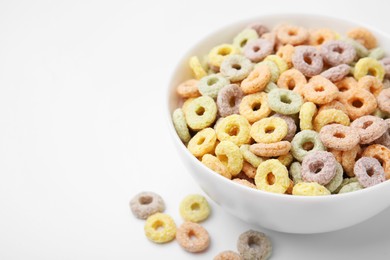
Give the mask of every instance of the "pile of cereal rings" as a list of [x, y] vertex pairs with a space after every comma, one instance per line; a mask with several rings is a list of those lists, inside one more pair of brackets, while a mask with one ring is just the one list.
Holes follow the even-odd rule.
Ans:
[[289, 24], [278, 25], [271, 30], [259, 22], [248, 26], [235, 36], [231, 43], [217, 45], [204, 57], [192, 56], [188, 62], [194, 77], [183, 82], [176, 88], [179, 99], [178, 107], [172, 114], [173, 123], [179, 137], [193, 155], [207, 167], [228, 179], [251, 188], [275, 193], [308, 196], [339, 194], [367, 188], [390, 179], [390, 109], [390, 57], [385, 57], [385, 52], [378, 44], [376, 38], [369, 30], [360, 27], [351, 29], [343, 36], [327, 28], [309, 29]]

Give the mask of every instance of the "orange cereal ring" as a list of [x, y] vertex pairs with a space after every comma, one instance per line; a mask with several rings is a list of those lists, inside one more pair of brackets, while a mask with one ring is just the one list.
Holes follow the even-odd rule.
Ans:
[[266, 65], [260, 65], [255, 68], [241, 83], [241, 87], [242, 91], [246, 94], [251, 94], [259, 92], [263, 90], [269, 82], [271, 78], [271, 73], [269, 69]]
[[267, 94], [262, 92], [263, 93], [258, 93], [244, 96], [239, 106], [239, 113], [249, 121], [249, 123], [253, 123], [259, 120], [268, 116], [271, 112], [271, 110], [268, 104], [268, 101]]
[[302, 90], [304, 86], [305, 86], [307, 82], [306, 78], [299, 70], [295, 69], [289, 69], [282, 73], [279, 78], [277, 82], [278, 87], [281, 88], [285, 89], [292, 90], [300, 94], [302, 94]]
[[353, 39], [362, 44], [368, 49], [371, 49], [376, 47], [377, 45], [377, 41], [374, 35], [368, 30], [364, 28], [360, 27], [356, 28], [354, 28], [348, 31], [347, 34], [348, 37]]
[[295, 50], [294, 46], [290, 44], [283, 45], [285, 46], [280, 47], [276, 53], [276, 55], [277, 55], [284, 60], [287, 64], [288, 68], [290, 68], [293, 66], [292, 62], [292, 58]]
[[297, 26], [291, 25], [282, 25], [277, 28], [276, 32], [276, 36], [279, 41], [283, 44], [290, 44], [294, 46], [298, 45], [303, 44], [308, 40], [309, 36], [309, 32], [305, 28]]
[[342, 161], [342, 157], [343, 151], [341, 151], [333, 149], [328, 149], [328, 151], [332, 153], [334, 156], [337, 162], [341, 163]]
[[291, 148], [291, 143], [287, 141], [279, 141], [281, 142], [269, 143], [270, 144], [262, 143], [256, 143], [251, 145], [250, 147], [250, 151], [256, 155], [258, 156], [267, 157], [271, 157], [284, 155], [288, 154]]
[[387, 180], [390, 179], [390, 150], [384, 146], [378, 144], [374, 144], [369, 146], [363, 151], [362, 157], [372, 157], [376, 159], [380, 162], [384, 169], [385, 173], [385, 177]]
[[237, 175], [241, 172], [243, 165], [243, 156], [238, 146], [232, 142], [228, 141], [222, 141], [216, 146], [215, 150], [215, 154], [216, 154], [218, 159], [226, 166], [228, 171], [232, 176], [236, 176]]
[[256, 173], [256, 167], [253, 166], [249, 163], [245, 161], [244, 161], [242, 169], [242, 171], [246, 176], [250, 178], [254, 178]]
[[244, 179], [236, 178], [232, 180], [234, 181], [232, 182], [235, 182], [248, 187], [251, 188], [257, 189], [257, 187], [252, 183]]
[[368, 91], [364, 89], [352, 89], [346, 92], [339, 96], [339, 101], [343, 103], [348, 113], [349, 117], [353, 120], [362, 116], [370, 114], [374, 112], [377, 107], [377, 102], [374, 95]]
[[176, 91], [179, 96], [185, 98], [193, 98], [198, 97], [201, 95], [198, 90], [197, 83], [198, 85], [198, 81], [194, 79], [189, 79], [180, 84], [177, 88]]
[[336, 98], [337, 98], [338, 94], [338, 88], [330, 81], [324, 77], [319, 75], [318, 75], [311, 78], [308, 84], [306, 84], [303, 88], [303, 94], [306, 99], [316, 104], [325, 104], [330, 102]]
[[340, 94], [349, 90], [354, 89], [358, 87], [358, 84], [355, 78], [351, 77], [347, 77], [335, 83], [335, 84], [341, 93]]
[[345, 151], [349, 150], [359, 144], [360, 138], [358, 131], [351, 127], [346, 126], [339, 124], [331, 124], [323, 127], [322, 128], [319, 134], [321, 140], [324, 145], [328, 148], [338, 150]]
[[341, 165], [342, 165], [345, 172], [349, 177], [353, 177], [355, 176], [354, 171], [354, 165], [359, 156], [361, 152], [361, 148], [360, 145], [358, 145], [356, 146], [350, 150], [342, 152], [341, 157]]
[[373, 76], [368, 75], [359, 79], [358, 83], [358, 87], [361, 88], [365, 89], [372, 93], [374, 96], [378, 96], [382, 90], [383, 88], [383, 83], [377, 78]]
[[232, 177], [227, 168], [218, 158], [213, 155], [209, 154], [204, 154], [201, 161], [204, 165], [212, 170], [217, 173], [228, 179], [231, 179]]
[[333, 31], [327, 28], [319, 28], [321, 29], [317, 29], [310, 32], [309, 40], [309, 44], [312, 45], [317, 46], [322, 44], [330, 40], [336, 40], [337, 36], [337, 34]]
[[313, 126], [314, 130], [318, 132], [320, 131], [322, 127], [328, 124], [335, 123], [341, 124], [349, 127], [350, 121], [349, 117], [345, 113], [340, 110], [334, 109], [328, 109], [320, 112], [317, 115], [314, 119]]

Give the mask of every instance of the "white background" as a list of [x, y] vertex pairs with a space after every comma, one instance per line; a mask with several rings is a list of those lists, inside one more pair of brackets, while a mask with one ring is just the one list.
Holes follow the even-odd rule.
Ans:
[[213, 238], [208, 252], [196, 255], [185, 253], [175, 241], [165, 245], [156, 245], [148, 241], [143, 234], [144, 221], [132, 217], [128, 205], [129, 199], [142, 190], [155, 191], [163, 196], [167, 205], [166, 213], [171, 214], [179, 225], [182, 221], [178, 213], [179, 202], [188, 193], [202, 193], [179, 160], [168, 133], [165, 115], [164, 98], [170, 74], [181, 56], [197, 41], [205, 35], [226, 24], [245, 18], [276, 12], [313, 12], [351, 18], [390, 33], [389, 2], [383, 1], [230, 1], [52, 1], [2, 1], [0, 3], [0, 259], [210, 259], [224, 249], [236, 250], [237, 235], [251, 228], [264, 231], [272, 238], [274, 246], [273, 259], [390, 259], [390, 209], [359, 225], [333, 233], [313, 235], [295, 235], [278, 233], [251, 226], [229, 215], [211, 201], [213, 215], [203, 223]]

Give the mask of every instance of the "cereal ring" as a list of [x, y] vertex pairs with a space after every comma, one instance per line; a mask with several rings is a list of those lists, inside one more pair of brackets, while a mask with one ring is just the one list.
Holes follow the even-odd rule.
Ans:
[[347, 175], [350, 177], [354, 177], [354, 165], [356, 160], [361, 152], [361, 150], [360, 145], [358, 145], [351, 149], [352, 150], [342, 152], [341, 157], [341, 163], [345, 171], [346, 175]]
[[[240, 146], [240, 150], [243, 156], [244, 160], [251, 164], [253, 167], [257, 168], [263, 160], [263, 159], [257, 156], [250, 151], [250, 145], [248, 144], [244, 144]], [[245, 166], [245, 161], [244, 164]]]
[[267, 118], [264, 118], [254, 123], [251, 127], [250, 134], [253, 139], [259, 143], [274, 143], [282, 140], [286, 136], [288, 128], [286, 121], [281, 118], [275, 117], [271, 117]]
[[246, 186], [250, 188], [257, 189], [257, 187], [255, 185], [248, 181], [244, 179], [235, 178], [234, 180], [233, 178], [233, 182], [235, 182], [244, 186]]
[[266, 56], [270, 55], [273, 51], [273, 43], [267, 40], [263, 39], [259, 38], [261, 39], [256, 39], [249, 42], [247, 43], [243, 49], [243, 52], [244, 56], [251, 60], [253, 62], [257, 63], [264, 59]]
[[219, 93], [217, 97], [217, 102], [218, 111], [220, 116], [225, 117], [234, 114], [238, 114], [239, 112], [239, 106], [244, 95], [241, 89], [238, 85], [234, 84], [230, 84], [225, 86], [219, 91]]
[[349, 38], [344, 38], [346, 39], [342, 39], [342, 41], [346, 42], [352, 45], [355, 49], [357, 56], [357, 57], [361, 58], [363, 57], [367, 57], [369, 53], [368, 49], [365, 46], [358, 42], [354, 40]]
[[343, 169], [340, 163], [337, 162], [336, 165], [336, 173], [332, 180], [327, 184], [324, 186], [332, 193], [336, 191], [337, 189], [341, 184], [343, 180]]
[[206, 199], [206, 198], [201, 195], [195, 194], [191, 194], [193, 195], [187, 195], [181, 202], [179, 207], [179, 211], [182, 218], [187, 221], [196, 222], [200, 222], [208, 218], [208, 217], [210, 213], [210, 207]]
[[323, 67], [323, 62], [322, 57], [320, 53], [317, 49], [316, 47], [310, 46], [299, 46], [295, 48], [295, 52], [292, 58], [292, 62], [295, 68], [302, 72], [305, 76], [310, 77], [317, 75], [322, 71]]
[[173, 113], [172, 118], [175, 129], [180, 139], [185, 143], [187, 143], [191, 138], [187, 125], [185, 118], [184, 111], [183, 113], [182, 109], [178, 108]]
[[333, 82], [336, 82], [341, 80], [345, 77], [350, 73], [350, 66], [349, 66], [346, 64], [341, 64], [324, 71], [320, 74], [320, 75]]
[[292, 179], [295, 184], [297, 184], [301, 182], [303, 182], [301, 172], [301, 164], [298, 162], [293, 162], [290, 167], [290, 168], [289, 172]]
[[180, 84], [177, 88], [176, 91], [179, 96], [183, 98], [195, 98], [200, 96], [201, 94], [199, 93], [197, 83], [198, 85], [198, 81], [194, 79], [189, 79]]
[[322, 44], [326, 42], [331, 40], [335, 40], [337, 35], [336, 34], [335, 32], [327, 28], [320, 28], [322, 29], [318, 29], [311, 31], [309, 39], [309, 44], [312, 45], [317, 46]]
[[216, 137], [216, 132], [211, 128], [205, 128], [197, 133], [194, 137], [192, 137], [187, 146], [188, 150], [196, 157], [201, 157], [206, 154], [208, 153], [212, 153], [214, 150], [216, 143], [217, 135]]
[[157, 194], [153, 192], [141, 192], [131, 199], [130, 203], [130, 207], [132, 212], [137, 218], [142, 219], [146, 219], [150, 216], [158, 212], [163, 212], [165, 209], [165, 204], [162, 198]]
[[350, 127], [339, 124], [331, 124], [329, 125], [325, 125], [321, 130], [319, 134], [320, 139], [323, 144], [328, 148], [337, 150], [346, 151], [351, 149], [357, 145], [360, 141], [360, 137], [359, 133]]
[[296, 184], [295, 184], [292, 191], [292, 195], [307, 196], [318, 196], [329, 195], [331, 194], [329, 190], [327, 190], [324, 186], [319, 184], [315, 182], [301, 182]]
[[284, 115], [276, 113], [271, 117], [277, 117], [281, 118], [286, 121], [287, 127], [287, 133], [285, 137], [281, 140], [291, 141], [295, 135], [297, 128], [297, 127], [293, 118], [289, 116]]
[[358, 86], [358, 84], [356, 80], [352, 77], [347, 77], [335, 83], [340, 92], [344, 92], [348, 91], [352, 89], [356, 89]]
[[277, 39], [283, 44], [290, 44], [294, 46], [303, 44], [308, 40], [309, 36], [309, 32], [305, 28], [297, 26], [291, 25], [282, 25], [277, 28], [276, 33]]
[[[256, 168], [255, 168], [251, 165], [248, 163], [244, 161], [243, 168], [241, 172], [233, 178], [233, 180], [236, 179], [248, 181], [249, 183], [254, 184], [254, 178], [251, 178], [247, 176], [250, 175], [253, 176], [256, 174]], [[245, 171], [244, 173], [244, 167], [249, 167], [245, 169], [247, 172], [248, 170], [248, 175], [246, 175]]]
[[277, 160], [281, 162], [284, 166], [288, 167], [292, 162], [294, 158], [293, 157], [291, 154], [292, 153], [287, 153], [287, 154], [279, 156], [278, 158], [277, 156]]
[[364, 144], [368, 144], [372, 142], [380, 137], [387, 131], [388, 127], [387, 123], [382, 119], [374, 116], [369, 115], [358, 118], [351, 123], [351, 127], [355, 129], [358, 133], [360, 137], [360, 143]]
[[341, 151], [333, 149], [328, 149], [328, 151], [332, 153], [334, 156], [337, 162], [341, 163], [341, 160], [343, 151]]
[[301, 107], [299, 114], [300, 124], [300, 129], [303, 130], [312, 130], [313, 128], [313, 123], [312, 125], [313, 119], [314, 117], [317, 112], [317, 108], [315, 104], [312, 102], [305, 102]]
[[258, 23], [256, 22], [251, 24], [247, 27], [254, 30], [255, 30], [257, 34], [259, 37], [263, 35], [265, 33], [269, 32], [269, 30], [266, 26], [261, 23]]
[[242, 80], [246, 78], [252, 70], [253, 66], [250, 60], [243, 56], [234, 54], [236, 55], [231, 55], [228, 57], [222, 62], [220, 70], [222, 75], [233, 82], [241, 81]]
[[256, 155], [258, 156], [267, 157], [281, 156], [282, 155], [288, 154], [291, 148], [291, 146], [290, 142], [286, 141], [280, 141], [280, 142], [265, 144], [267, 143], [260, 143], [252, 144], [250, 147], [250, 151]]
[[355, 175], [357, 178], [360, 184], [365, 188], [378, 184], [385, 181], [385, 175], [383, 167], [381, 165], [377, 159], [368, 157], [362, 157], [355, 163], [354, 170]]
[[338, 97], [338, 92], [339, 94], [338, 88], [330, 81], [324, 77], [320, 75], [319, 75], [312, 77], [309, 81], [309, 83], [304, 86], [302, 91], [303, 91], [304, 96], [307, 100], [316, 104], [325, 104], [330, 102]]
[[242, 81], [241, 85], [242, 91], [246, 94], [251, 94], [255, 93], [260, 92], [264, 89], [269, 82], [271, 78], [271, 73], [268, 67], [264, 65], [256, 67], [250, 74], [249, 74], [247, 78]]
[[235, 37], [233, 40], [233, 47], [234, 45], [237, 49], [242, 50], [250, 41], [258, 39], [259, 36], [255, 30], [250, 28], [246, 28], [237, 35]]
[[278, 50], [276, 53], [276, 55], [283, 59], [286, 63], [288, 67], [289, 68], [291, 68], [293, 66], [292, 62], [292, 58], [294, 54], [295, 50], [294, 46], [290, 45], [292, 44], [287, 44], [278, 49]]
[[390, 57], [385, 57], [387, 58], [383, 58], [380, 62], [381, 63], [385, 70], [385, 75], [386, 77], [390, 77]]
[[278, 88], [278, 87], [275, 83], [271, 81], [271, 82], [268, 83], [264, 90], [264, 92], [268, 93], [272, 90], [276, 88]]
[[295, 159], [299, 160], [297, 161], [302, 161], [304, 157], [308, 154], [309, 151], [324, 151], [325, 147], [322, 143], [317, 132], [310, 130], [303, 130], [296, 134], [291, 143], [292, 147], [291, 148], [291, 153]]
[[241, 51], [240, 50], [234, 46], [230, 44], [222, 44], [217, 46], [216, 46], [209, 52], [208, 59], [209, 64], [212, 66], [219, 68], [224, 60], [228, 57], [232, 55], [237, 54]]
[[200, 130], [205, 128], [211, 125], [215, 121], [217, 113], [217, 107], [215, 101], [211, 97], [207, 96], [202, 96], [192, 100], [185, 108], [183, 105], [183, 110], [187, 124], [191, 129], [196, 130]]
[[243, 260], [243, 258], [238, 253], [228, 250], [229, 251], [225, 251], [221, 252], [212, 259], [214, 260]]
[[222, 141], [216, 146], [215, 150], [215, 154], [216, 154], [218, 159], [226, 166], [228, 171], [232, 176], [236, 176], [237, 175], [241, 172], [243, 165], [243, 157], [240, 150], [238, 146], [232, 142], [228, 141]]
[[268, 93], [268, 103], [270, 108], [274, 111], [281, 114], [288, 115], [298, 113], [300, 110], [301, 105], [303, 104], [303, 100], [301, 96], [298, 94], [289, 90], [283, 89], [273, 89], [272, 91]]
[[345, 185], [339, 190], [338, 194], [348, 193], [350, 192], [357, 191], [363, 189], [363, 188], [359, 182], [352, 182], [350, 183]]
[[380, 93], [377, 98], [378, 106], [381, 110], [387, 113], [390, 113], [390, 88], [386, 89], [383, 89]]
[[274, 62], [277, 66], [279, 70], [279, 73], [282, 73], [288, 69], [288, 65], [287, 64], [283, 59], [276, 55], [269, 55], [263, 60], [266, 61], [270, 61]]
[[209, 154], [204, 154], [201, 161], [205, 166], [209, 168], [215, 172], [228, 179], [231, 179], [232, 177], [227, 168], [218, 158], [213, 155]]
[[385, 174], [386, 179], [390, 179], [390, 150], [384, 146], [376, 144], [375, 144], [368, 146], [364, 151], [361, 157], [372, 157], [378, 160], [384, 168]]
[[388, 148], [390, 148], [390, 119], [386, 119], [385, 121], [388, 127], [387, 131], [379, 138], [374, 141], [374, 143], [383, 145], [384, 146]]
[[349, 64], [355, 59], [356, 55], [356, 51], [352, 45], [346, 42], [339, 40], [330, 40], [332, 41], [328, 41], [321, 46], [321, 50], [320, 51], [323, 58], [324, 62], [332, 66], [336, 66], [342, 64]]
[[272, 252], [272, 246], [271, 242], [268, 237], [264, 233], [252, 230], [248, 230], [240, 235], [237, 242], [237, 248], [239, 252], [243, 259], [264, 260], [269, 258]]
[[358, 82], [358, 86], [359, 88], [363, 88], [370, 92], [375, 96], [378, 96], [382, 90], [383, 88], [383, 83], [380, 81], [375, 77], [367, 75], [367, 76], [362, 77]]
[[346, 185], [354, 182], [359, 184], [360, 185], [358, 182], [356, 177], [352, 177], [354, 178], [344, 178], [341, 184], [334, 192], [335, 194], [339, 193], [340, 190]]
[[204, 77], [198, 82], [198, 88], [200, 93], [204, 96], [209, 96], [214, 99], [216, 99], [219, 92], [222, 88], [230, 83], [229, 80], [220, 75], [216, 74], [212, 74]]
[[199, 58], [196, 56], [192, 56], [189, 61], [189, 66], [191, 69], [196, 79], [200, 79], [205, 76], [207, 75], [207, 73], [202, 66], [200, 60], [199, 62]]
[[379, 47], [374, 49], [373, 49], [369, 51], [369, 53], [368, 57], [375, 58], [373, 59], [379, 60], [384, 58], [386, 54], [384, 49]]
[[293, 69], [289, 69], [282, 73], [279, 78], [277, 82], [278, 87], [281, 88], [295, 91], [296, 92], [301, 94], [302, 89], [305, 85], [307, 82], [306, 78], [299, 70]]
[[319, 132], [323, 126], [333, 123], [337, 123], [342, 125], [349, 126], [350, 122], [349, 118], [345, 113], [340, 110], [334, 109], [326, 109], [318, 113], [314, 120], [313, 126], [315, 131]]
[[250, 139], [250, 130], [251, 126], [246, 118], [240, 115], [236, 115], [234, 114], [221, 119], [221, 120], [216, 127], [216, 132], [218, 140], [223, 141], [230, 141], [234, 143], [238, 146], [244, 144], [249, 143]]
[[147, 218], [145, 223], [144, 230], [146, 237], [153, 242], [158, 243], [165, 243], [171, 241], [175, 238], [176, 232], [176, 225], [173, 219], [169, 215], [161, 213], [155, 213]]
[[333, 109], [340, 110], [346, 114], [348, 113], [344, 105], [340, 102], [336, 100], [334, 100], [329, 103], [320, 106], [318, 112], [324, 111], [322, 110]]
[[347, 110], [349, 117], [353, 120], [362, 116], [370, 114], [374, 112], [377, 107], [377, 102], [374, 95], [368, 91], [364, 89], [359, 88], [357, 89], [352, 89], [346, 92], [339, 96], [340, 102], [344, 104], [346, 110]]
[[255, 93], [257, 94], [253, 94], [244, 96], [239, 106], [239, 113], [244, 117], [251, 123], [255, 122], [261, 119], [266, 117], [272, 112], [268, 104], [268, 97], [266, 93]]
[[361, 27], [356, 27], [358, 28], [354, 28], [348, 31], [347, 34], [348, 37], [353, 39], [364, 45], [367, 49], [371, 49], [376, 47], [377, 45], [377, 41], [375, 37], [370, 31], [366, 29]]
[[336, 160], [332, 153], [324, 151], [314, 151], [309, 153], [303, 158], [302, 163], [302, 177], [304, 181], [309, 182], [317, 182], [318, 184], [325, 185], [329, 183], [334, 177], [336, 173]]
[[208, 248], [210, 243], [210, 239], [209, 234], [205, 228], [200, 225], [196, 223], [186, 221], [177, 230], [176, 235], [176, 239], [180, 246], [185, 250], [192, 253], [202, 252]]
[[364, 58], [362, 58], [356, 63], [353, 75], [354, 75], [355, 79], [359, 80], [361, 78], [367, 75], [371, 75], [378, 78], [382, 82], [385, 74], [385, 72], [384, 68], [380, 62], [375, 59], [368, 57]]
[[256, 69], [259, 66], [265, 65], [267, 66], [271, 73], [271, 81], [276, 83], [280, 75], [280, 71], [276, 63], [272, 61], [268, 60], [264, 60], [261, 62], [256, 64], [255, 67]]

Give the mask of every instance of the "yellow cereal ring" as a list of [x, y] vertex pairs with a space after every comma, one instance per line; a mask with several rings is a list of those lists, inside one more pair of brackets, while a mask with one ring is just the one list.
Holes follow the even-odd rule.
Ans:
[[334, 100], [326, 104], [320, 106], [319, 110], [318, 108], [318, 113], [324, 110], [331, 109], [335, 109], [343, 111], [344, 113], [348, 115], [348, 112], [344, 104], [337, 100]]
[[216, 146], [215, 150], [215, 154], [216, 154], [218, 159], [226, 166], [228, 171], [232, 176], [236, 176], [237, 175], [241, 172], [243, 165], [243, 157], [241, 152], [238, 146], [232, 142], [228, 141], [222, 141]]
[[184, 220], [194, 222], [200, 222], [208, 218], [208, 217], [210, 213], [210, 207], [206, 199], [206, 198], [201, 195], [195, 194], [191, 195], [189, 195], [184, 198], [180, 204], [179, 209], [180, 214]]
[[385, 74], [385, 70], [381, 63], [375, 59], [370, 57], [360, 58], [359, 60], [356, 64], [354, 68], [354, 78], [358, 80], [367, 75], [371, 75], [376, 77], [377, 78], [382, 82]]
[[174, 239], [176, 234], [176, 225], [173, 219], [169, 215], [161, 213], [155, 213], [147, 218], [144, 228], [145, 236], [150, 240], [156, 243], [165, 243], [170, 241]]
[[253, 153], [250, 150], [250, 145], [248, 144], [244, 144], [240, 146], [240, 150], [243, 156], [244, 160], [252, 165], [252, 166], [257, 168], [263, 161], [263, 159], [262, 158], [257, 156]]
[[211, 66], [220, 67], [222, 63], [225, 59], [227, 57], [234, 54], [238, 54], [239, 53], [239, 49], [234, 46], [230, 44], [223, 44], [216, 46], [209, 52], [208, 59], [209, 63]]
[[216, 144], [216, 134], [213, 128], [205, 128], [192, 137], [188, 144], [188, 150], [196, 157], [202, 157], [204, 154], [213, 152]]
[[334, 109], [329, 109], [321, 111], [321, 113], [318, 113], [314, 120], [313, 126], [315, 131], [319, 132], [323, 126], [324, 126], [331, 123], [336, 123], [348, 126], [350, 125], [350, 121], [349, 117], [345, 113], [340, 110]]
[[263, 60], [266, 61], [271, 61], [275, 63], [278, 67], [281, 74], [282, 73], [288, 69], [288, 65], [285, 60], [284, 60], [280, 57], [277, 55], [269, 55]]
[[244, 117], [251, 123], [255, 122], [261, 119], [266, 117], [272, 112], [268, 104], [268, 98], [266, 93], [257, 93], [255, 94], [247, 95], [243, 97], [239, 106], [239, 113]]
[[256, 31], [252, 29], [248, 28], [241, 31], [238, 35], [237, 34], [233, 40], [233, 46], [238, 49], [240, 50], [250, 41], [258, 38], [259, 37]]
[[317, 113], [317, 109], [316, 105], [312, 102], [305, 102], [301, 107], [299, 114], [300, 124], [300, 129], [303, 130], [312, 130], [313, 128], [313, 119], [316, 113]]
[[285, 61], [288, 67], [289, 68], [291, 68], [293, 66], [292, 61], [292, 57], [294, 54], [295, 50], [294, 46], [290, 44], [287, 44], [278, 49], [278, 50], [276, 54], [277, 55]]
[[204, 154], [206, 155], [203, 155], [201, 162], [207, 167], [226, 178], [231, 179], [232, 177], [227, 168], [218, 158], [213, 155], [209, 154]]
[[175, 129], [180, 139], [185, 143], [187, 143], [191, 138], [187, 125], [184, 114], [182, 110], [183, 109], [177, 108], [173, 113], [172, 117]]
[[192, 56], [189, 61], [189, 65], [196, 79], [200, 79], [205, 76], [208, 74], [202, 66], [200, 61], [197, 56]]
[[251, 137], [258, 143], [274, 143], [280, 141], [287, 135], [288, 127], [286, 122], [284, 119], [277, 117], [270, 117], [268, 118], [264, 118], [254, 123], [251, 128], [250, 133]]
[[290, 181], [287, 168], [279, 161], [275, 159], [270, 159], [260, 164], [257, 170], [255, 178], [255, 183], [258, 189], [270, 192], [277, 193], [281, 193], [281, 194], [285, 193], [290, 185]]
[[218, 140], [223, 141], [230, 141], [234, 143], [238, 146], [244, 144], [249, 143], [250, 139], [250, 125], [247, 119], [240, 115], [233, 114], [224, 118], [223, 117], [216, 127], [216, 132]]
[[215, 102], [211, 97], [207, 96], [202, 96], [194, 99], [186, 105], [182, 107], [188, 125], [191, 129], [196, 130], [200, 130], [205, 128], [211, 125], [215, 121], [217, 113], [217, 106]]
[[292, 162], [293, 161], [293, 157], [291, 153], [287, 153], [289, 154], [282, 155], [277, 158], [277, 160], [281, 162], [284, 166], [288, 167]]
[[293, 195], [308, 196], [314, 196], [329, 195], [331, 194], [330, 191], [323, 186], [315, 182], [301, 182], [294, 185], [292, 192]]

